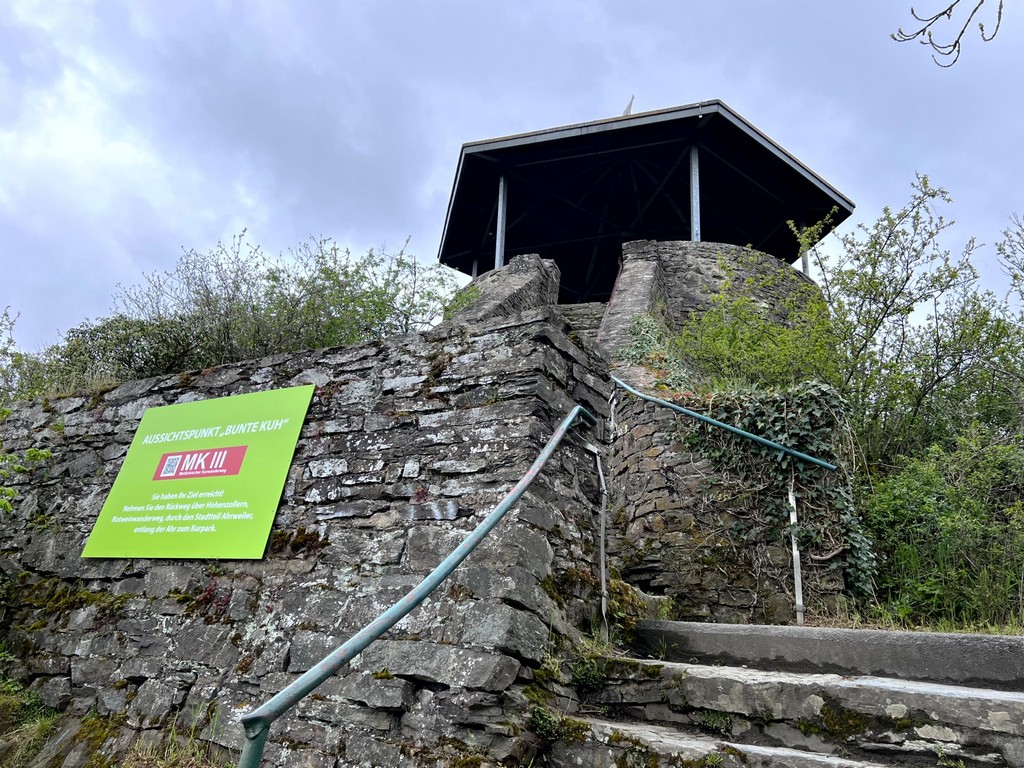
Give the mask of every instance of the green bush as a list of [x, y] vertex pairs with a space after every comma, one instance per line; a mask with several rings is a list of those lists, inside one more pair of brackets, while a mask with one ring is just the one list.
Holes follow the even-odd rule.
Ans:
[[[838, 344], [830, 319], [828, 307], [817, 287], [783, 268], [759, 269], [760, 258], [751, 256], [740, 260], [738, 264], [720, 264], [727, 274], [724, 284], [713, 296], [706, 311], [693, 315], [671, 342], [675, 355], [686, 363], [692, 374], [708, 390], [730, 389], [739, 384], [766, 387], [786, 387], [812, 380], [834, 384], [839, 380]], [[777, 304], [769, 306], [762, 297], [774, 295], [781, 297]], [[741, 279], [740, 270], [749, 275]]]
[[[31, 448], [22, 453], [10, 453], [4, 451], [3, 444], [0, 441], [0, 514], [10, 513], [13, 508], [12, 503], [17, 494], [14, 489], [4, 484], [16, 475], [31, 473], [37, 466], [51, 457], [51, 453], [46, 450]], [[11, 411], [0, 407], [0, 421], [7, 417]]]
[[904, 459], [894, 473], [877, 484], [865, 501], [866, 522], [882, 563], [877, 582], [880, 605], [886, 619], [905, 625], [1024, 625], [1024, 440], [1019, 436], [1001, 439], [975, 427], [958, 438], [950, 449], [934, 446], [921, 457]]
[[313, 239], [280, 258], [270, 258], [245, 241], [244, 233], [228, 244], [220, 243], [209, 252], [185, 251], [172, 271], [147, 275], [141, 285], [119, 288], [114, 297], [117, 310], [111, 317], [85, 321], [65, 333], [64, 340], [35, 355], [18, 350], [11, 335], [15, 319], [7, 309], [0, 317], [0, 404], [17, 398], [67, 393], [120, 381], [197, 369], [284, 352], [348, 345], [426, 329], [441, 320], [458, 283], [454, 271], [439, 265], [423, 265], [403, 250], [393, 253], [377, 249], [356, 257], [328, 238]]

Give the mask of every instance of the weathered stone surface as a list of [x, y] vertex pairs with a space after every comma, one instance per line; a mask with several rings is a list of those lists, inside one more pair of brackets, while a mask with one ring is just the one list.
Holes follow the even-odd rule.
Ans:
[[127, 723], [135, 728], [152, 728], [164, 725], [187, 696], [188, 688], [183, 681], [150, 679], [145, 681], [138, 689], [127, 710]]
[[348, 739], [345, 759], [338, 766], [374, 766], [378, 768], [399, 768], [405, 764], [403, 760], [403, 751], [400, 744], [366, 736], [356, 735]]
[[510, 316], [532, 308], [557, 304], [560, 275], [560, 271], [553, 260], [543, 260], [535, 255], [520, 255], [512, 258], [505, 269], [484, 273], [471, 284], [480, 292], [477, 300], [450, 320], [449, 324], [463, 326], [492, 318]]
[[304, 672], [317, 663], [343, 642], [344, 639], [317, 631], [300, 630], [293, 635], [289, 648], [287, 671], [292, 672]]
[[521, 606], [530, 610], [538, 617], [549, 616], [557, 609], [551, 597], [540, 587], [537, 574], [515, 565], [500, 572], [489, 566], [483, 565], [468, 565], [458, 577], [458, 583], [463, 584], [475, 597], [494, 599], [513, 606]]
[[[790, 623], [795, 620], [792, 558], [780, 526], [750, 524], [761, 514], [758, 507], [747, 504], [742, 485], [725, 469], [713, 466], [685, 441], [682, 429], [689, 422], [667, 409], [642, 400], [620, 389], [615, 415], [616, 429], [608, 470], [612, 510], [622, 510], [610, 523], [609, 550], [612, 561], [630, 583], [649, 593], [673, 598], [673, 619], [695, 621], [710, 620], [723, 623]], [[841, 565], [844, 557], [813, 561], [805, 555], [802, 561], [805, 602], [811, 612], [824, 611], [843, 590]], [[803, 509], [801, 522], [828, 530], [835, 539], [842, 539], [838, 519], [829, 518], [825, 512]]]
[[464, 644], [492, 648], [515, 657], [540, 664], [544, 656], [544, 647], [548, 634], [548, 628], [536, 615], [526, 610], [518, 610], [507, 605], [484, 602], [476, 602], [466, 613], [464, 618], [466, 629], [461, 637]]
[[[645, 708], [630, 708], [632, 715], [654, 722], [699, 725], [714, 722], [729, 732], [725, 735], [757, 743], [770, 739], [790, 747], [809, 748], [819, 752], [836, 752], [855, 748], [867, 754], [886, 755], [904, 752], [930, 754], [942, 753], [998, 765], [1020, 765], [1019, 753], [1024, 746], [1024, 694], [876, 677], [770, 671], [751, 668], [624, 660], [608, 662], [604, 688], [590, 697], [593, 703], [620, 706], [649, 702]], [[718, 713], [709, 719], [706, 712]]]
[[46, 706], [56, 710], [64, 710], [71, 701], [72, 697], [71, 681], [68, 675], [50, 678], [37, 678], [33, 683], [33, 689], [39, 696], [41, 702]]
[[769, 669], [910, 678], [914, 680], [1017, 691], [1024, 690], [1024, 637], [1014, 636], [884, 631], [865, 632], [840, 628], [763, 626], [752, 632], [750, 628], [731, 625], [678, 622], [649, 621], [641, 623], [636, 640], [640, 650], [659, 649], [662, 657], [671, 661], [697, 661], [707, 664], [749, 665]]
[[368, 648], [357, 661], [353, 662], [353, 667], [372, 672], [387, 672], [395, 676], [453, 687], [460, 687], [493, 691], [503, 691], [513, 682], [520, 667], [520, 663], [503, 654], [487, 653], [446, 645], [422, 642], [398, 641], [381, 641]]
[[664, 276], [661, 260], [655, 250], [636, 247], [647, 243], [627, 243], [623, 248], [623, 262], [614, 293], [604, 314], [596, 336], [597, 342], [613, 357], [620, 351], [625, 349], [633, 343], [628, 330], [635, 317], [644, 314], [660, 314], [659, 307], [664, 305]]
[[414, 687], [409, 681], [383, 675], [376, 676], [365, 673], [353, 673], [341, 678], [333, 689], [338, 695], [350, 700], [376, 709], [404, 711], [412, 704]]
[[[195, 728], [201, 740], [236, 753], [243, 740], [238, 720], [404, 597], [460, 543], [526, 472], [560, 420], [576, 402], [603, 421], [611, 412], [607, 354], [627, 342], [628, 325], [637, 312], [663, 309], [666, 322], [676, 322], [720, 276], [708, 248], [628, 246], [620, 285], [610, 305], [556, 309], [559, 275], [554, 263], [529, 255], [479, 279], [480, 300], [436, 330], [348, 348], [279, 355], [188, 374], [125, 383], [102, 395], [20, 404], [0, 426], [4, 450], [48, 447], [55, 457], [33, 476], [13, 478], [20, 497], [0, 534], [0, 569], [16, 586], [4, 616], [14, 676], [72, 715], [96, 714], [127, 725], [104, 753], [112, 757], [138, 729], [156, 736], [172, 720]], [[778, 586], [757, 581], [742, 559], [723, 568], [669, 567], [695, 527], [718, 530], [732, 524], [727, 508], [702, 512], [684, 499], [701, 498], [699, 466], [673, 442], [672, 424], [618, 398], [618, 432], [576, 426], [522, 499], [448, 582], [273, 727], [264, 765], [424, 767], [480, 757], [527, 766], [540, 744], [528, 731], [534, 683], [550, 687], [552, 711], [576, 711], [578, 692], [549, 678], [561, 652], [568, 671], [580, 634], [597, 626], [597, 514], [602, 496], [589, 443], [603, 452], [612, 495], [609, 552], [626, 576], [650, 591], [688, 596], [685, 610], [720, 619], [749, 618], [748, 595]], [[253, 561], [81, 560], [81, 548], [110, 488], [142, 413], [151, 407], [304, 383], [316, 385], [263, 560]], [[683, 717], [664, 693], [633, 679], [620, 683], [618, 703], [625, 714], [659, 720]], [[83, 766], [91, 757], [68, 723], [46, 747], [47, 765]], [[61, 601], [34, 599], [30, 588], [50, 580], [79, 598]], [[590, 764], [627, 757], [630, 745], [600, 743]], [[721, 558], [733, 548], [718, 540], [708, 542], [707, 558]], [[924, 728], [912, 740], [925, 745], [943, 734]], [[588, 340], [598, 326], [599, 347]]]
[[729, 768], [880, 768], [888, 763], [854, 759], [781, 747], [739, 743], [703, 735], [684, 733], [662, 726], [632, 723], [615, 723], [593, 719], [582, 721], [589, 729], [589, 735], [578, 743], [556, 744], [549, 763], [558, 768], [575, 768], [581, 765], [610, 768], [626, 765], [716, 765]]
[[[49, 411], [29, 402], [0, 425], [4, 448], [48, 447], [56, 453], [49, 467], [32, 479], [17, 478], [16, 522], [0, 533], [3, 571], [13, 578], [24, 572], [100, 595], [118, 610], [104, 613], [95, 604], [45, 616], [38, 606], [15, 600], [7, 610], [22, 675], [49, 700], [75, 711], [125, 717], [132, 728], [161, 728], [171, 717], [200, 726], [203, 738], [234, 749], [239, 745], [238, 715], [272, 694], [406, 594], [454, 548], [524, 473], [571, 403], [579, 400], [594, 414], [607, 414], [606, 361], [554, 309], [558, 269], [535, 258], [518, 260], [506, 271], [513, 284], [476, 320], [362, 347], [277, 356], [202, 372], [185, 387], [177, 375], [124, 384], [96, 399], [54, 399]], [[530, 679], [516, 680], [522, 663], [537, 665], [551, 631], [575, 631], [539, 585], [552, 571], [592, 564], [573, 537], [592, 538], [596, 486], [580, 468], [592, 462], [572, 436], [546, 473], [566, 476], [526, 498], [535, 514], [510, 515], [449, 584], [395, 626], [377, 650], [389, 672], [378, 679], [355, 669], [318, 690], [295, 715], [295, 727], [272, 734], [268, 763], [280, 766], [329, 754], [326, 723], [346, 723], [335, 752], [358, 756], [361, 742], [380, 746], [407, 741], [396, 718], [415, 704], [417, 719], [438, 724], [416, 738], [428, 745], [443, 735], [517, 755], [521, 738], [492, 724], [523, 719], [523, 697], [494, 698]], [[190, 561], [80, 560], [80, 551], [145, 407], [284, 386], [303, 380], [317, 385], [278, 512], [274, 535], [263, 561], [214, 564]], [[27, 524], [41, 515], [52, 515], [61, 526], [40, 532]], [[431, 694], [446, 689], [475, 691], [469, 699]], [[387, 655], [399, 645], [412, 656]], [[384, 741], [367, 741], [368, 734], [386, 734]], [[61, 416], [63, 432], [48, 428]]]

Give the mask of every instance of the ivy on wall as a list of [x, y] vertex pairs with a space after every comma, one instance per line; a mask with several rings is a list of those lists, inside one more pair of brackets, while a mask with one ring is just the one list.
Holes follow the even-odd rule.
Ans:
[[646, 314], [635, 319], [630, 333], [635, 343], [619, 357], [626, 362], [643, 365], [654, 374], [661, 396], [686, 408], [839, 466], [838, 472], [829, 471], [718, 428], [682, 416], [677, 422], [680, 440], [715, 466], [717, 482], [729, 487], [717, 490], [716, 497], [733, 499], [733, 515], [741, 508], [730, 537], [745, 546], [788, 545], [789, 523], [789, 488], [792, 481], [798, 505], [798, 541], [811, 566], [807, 587], [813, 592], [815, 578], [840, 571], [847, 593], [858, 599], [872, 594], [877, 561], [854, 506], [848, 469], [853, 453], [841, 398], [831, 385], [810, 381], [783, 387], [736, 386], [714, 391], [699, 391], [702, 381], [679, 348], [679, 337], [672, 336], [658, 320]]
[[[11, 512], [13, 508], [12, 503], [17, 494], [13, 488], [6, 485], [5, 482], [11, 480], [14, 476], [29, 473], [39, 465], [51, 457], [51, 453], [46, 450], [31, 448], [20, 454], [5, 452], [0, 442], [0, 514]], [[10, 409], [0, 408], [0, 422], [10, 414]]]
[[774, 541], [784, 545], [790, 531], [789, 487], [792, 482], [799, 512], [796, 532], [801, 551], [807, 554], [811, 563], [829, 570], [841, 569], [847, 591], [856, 598], [871, 595], [875, 568], [875, 557], [856, 513], [836, 434], [842, 434], [842, 404], [833, 388], [811, 381], [784, 389], [752, 390], [676, 397], [677, 404], [841, 467], [835, 473], [715, 427], [693, 420], [680, 419], [678, 425], [680, 436], [694, 451], [709, 459], [723, 477], [745, 489], [745, 506], [752, 514], [736, 533], [741, 539]]

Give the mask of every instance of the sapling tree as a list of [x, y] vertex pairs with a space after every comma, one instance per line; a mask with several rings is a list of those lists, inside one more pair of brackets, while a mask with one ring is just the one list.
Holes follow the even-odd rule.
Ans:
[[837, 384], [849, 407], [851, 420], [869, 466], [948, 437], [964, 416], [962, 408], [971, 406], [981, 380], [992, 375], [988, 361], [1001, 356], [1013, 342], [1014, 330], [1000, 299], [979, 289], [977, 273], [970, 261], [977, 244], [971, 239], [955, 257], [940, 241], [952, 224], [938, 212], [938, 206], [951, 201], [946, 190], [932, 186], [926, 176], [916, 178], [910, 199], [900, 210], [885, 209], [876, 221], [838, 238], [838, 247], [829, 253], [817, 247], [811, 249], [822, 293], [828, 306], [840, 356]]

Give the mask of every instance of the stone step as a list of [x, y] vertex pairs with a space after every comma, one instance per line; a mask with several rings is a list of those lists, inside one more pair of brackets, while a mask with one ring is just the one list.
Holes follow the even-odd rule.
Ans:
[[995, 765], [1024, 766], [1024, 693], [956, 686], [883, 677], [773, 671], [745, 668], [607, 657], [603, 663], [604, 685], [587, 696], [582, 712], [609, 712], [619, 718], [687, 729], [696, 728], [721, 734], [721, 738], [768, 746], [781, 746], [822, 753], [858, 755], [865, 759], [896, 758], [933, 765], [937, 754], [965, 761], [966, 765]]
[[1024, 636], [1010, 636], [761, 625], [744, 625], [659, 621], [640, 622], [636, 636], [636, 650], [643, 655], [674, 661], [743, 665], [764, 669], [882, 676], [1005, 690], [1024, 690]]
[[817, 754], [784, 747], [743, 744], [704, 735], [686, 734], [670, 727], [637, 723], [616, 722], [588, 718], [581, 721], [589, 728], [589, 733], [579, 742], [561, 742], [555, 745], [549, 757], [549, 764], [555, 768], [577, 768], [581, 766], [596, 768], [646, 768], [650, 766], [721, 766], [725, 768], [881, 768], [886, 764], [856, 760], [828, 754]]
[[591, 342], [595, 341], [597, 333], [607, 308], [607, 304], [602, 302], [592, 302], [579, 304], [560, 304], [557, 308], [577, 333]]

